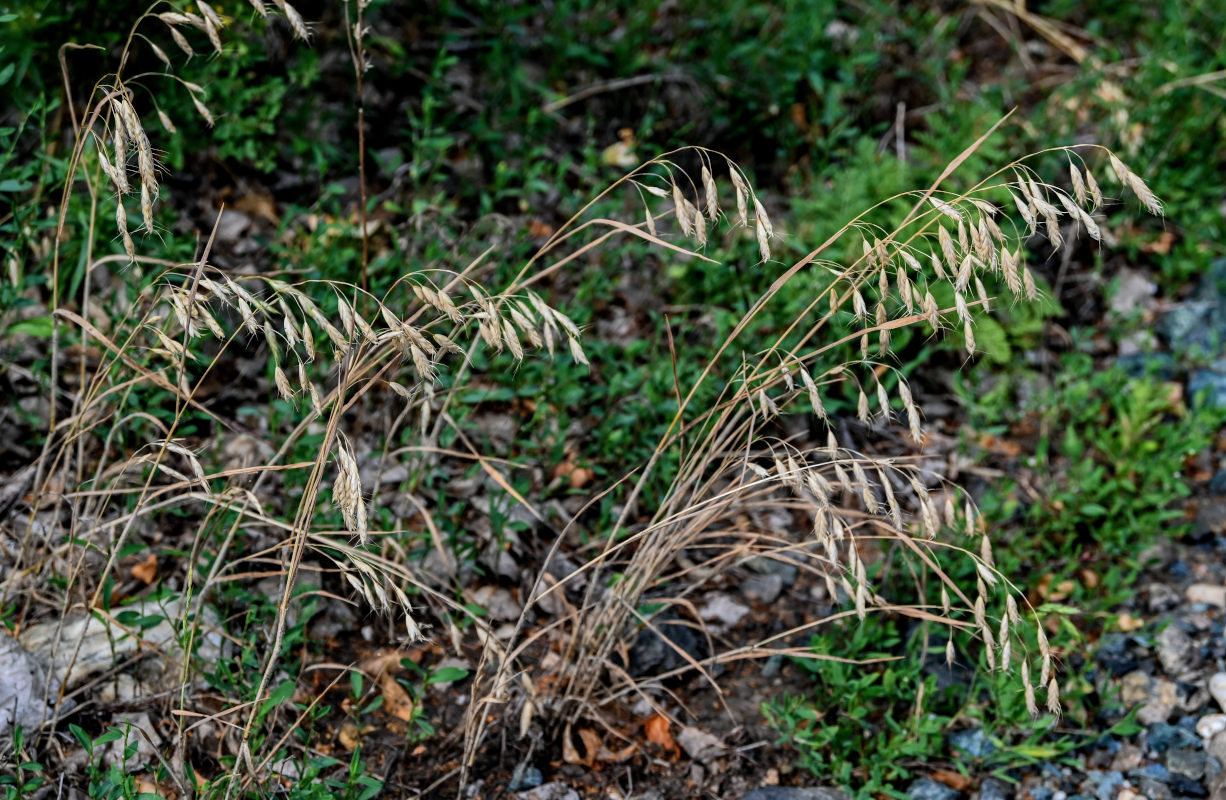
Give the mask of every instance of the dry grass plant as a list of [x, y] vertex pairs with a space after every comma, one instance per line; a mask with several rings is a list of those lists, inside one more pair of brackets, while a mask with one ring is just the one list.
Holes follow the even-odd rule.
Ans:
[[[1013, 302], [1036, 300], [1038, 289], [1021, 253], [1025, 238], [1043, 234], [1054, 251], [1062, 246], [1071, 225], [1102, 241], [1096, 213], [1105, 199], [1085, 156], [1102, 153], [1120, 184], [1156, 215], [1162, 207], [1140, 177], [1100, 146], [1056, 148], [1007, 165], [962, 193], [942, 188], [961, 164], [995, 131], [996, 126], [951, 163], [929, 189], [889, 199], [862, 214], [782, 272], [730, 334], [687, 394], [651, 461], [638, 471], [620, 519], [604, 536], [597, 555], [560, 580], [542, 568], [513, 638], [488, 648], [470, 698], [465, 767], [471, 767], [498, 707], [516, 708], [520, 736], [528, 735], [537, 716], [555, 724], [567, 747], [580, 719], [601, 726], [613, 738], [621, 738], [605, 708], [635, 695], [667, 715], [665, 679], [694, 670], [720, 691], [709, 671], [718, 664], [782, 654], [818, 659], [812, 652], [784, 644], [815, 627], [882, 612], [948, 628], [947, 658], [955, 659], [954, 632], [977, 639], [991, 668], [1017, 676], [1031, 715], [1060, 712], [1058, 669], [1042, 628], [1015, 584], [993, 564], [991, 538], [969, 498], [916, 459], [925, 439], [922, 412], [889, 348], [893, 330], [921, 325], [934, 334], [957, 325], [973, 356], [975, 312], [995, 302], [986, 287], [1002, 285]], [[704, 628], [689, 599], [752, 558], [785, 559], [820, 577], [830, 598], [846, 602], [845, 610], [762, 640], [740, 644], [699, 659], [672, 645], [687, 664], [666, 674], [637, 679], [627, 673], [626, 648], [638, 629], [658, 630], [643, 604], [680, 611], [697, 628]], [[678, 170], [671, 154], [642, 166], [628, 177], [644, 198], [646, 213], [635, 234], [655, 237], [658, 217], [669, 215], [697, 258], [724, 213], [710, 166], [720, 155], [696, 149], [702, 166], [694, 178]], [[820, 270], [829, 277], [825, 287], [769, 348], [746, 360], [737, 349], [741, 335], [763, 309], [794, 286], [802, 270]], [[915, 448], [885, 457], [859, 451], [824, 408], [834, 391], [856, 397], [856, 418], [867, 430], [897, 424], [907, 428]], [[753, 231], [767, 269], [776, 237], [762, 205], [737, 166], [727, 163], [735, 210], [730, 221]], [[865, 560], [887, 556], [908, 564], [885, 575], [910, 575], [919, 598], [935, 582], [941, 605], [902, 605], [889, 601], [890, 585], [873, 585]], [[630, 524], [638, 496], [669, 450], [681, 452], [681, 465], [666, 496], [645, 526]], [[801, 402], [829, 427], [825, 444], [800, 446], [774, 436], [772, 422]], [[1027, 164], [1055, 153], [1067, 157], [1071, 193], [1043, 180]], [[745, 523], [776, 511], [809, 521], [792, 535], [763, 533], [763, 526]], [[975, 586], [959, 586], [942, 567], [951, 556], [974, 562]], [[876, 224], [877, 213], [898, 201], [910, 202], [911, 210], [890, 228]], [[711, 409], [691, 407], [703, 382], [726, 386]], [[848, 238], [859, 241], [860, 257], [847, 264], [828, 259]], [[858, 345], [861, 358], [850, 362], [830, 359], [847, 344]], [[1002, 229], [1000, 220], [1014, 210], [1025, 220], [1023, 229]], [[530, 631], [523, 620], [535, 613], [555, 621]], [[565, 602], [567, 585], [583, 586], [579, 603]], [[943, 308], [934, 297], [952, 289], [953, 305]], [[660, 214], [651, 203], [657, 198], [672, 207]]]
[[[630, 236], [683, 257], [700, 259], [723, 218], [751, 232], [767, 270], [779, 235], [741, 168], [715, 152], [692, 147], [652, 160], [609, 187], [553, 235], [509, 285], [495, 293], [480, 282], [488, 251], [460, 270], [408, 273], [382, 298], [350, 283], [231, 275], [209, 264], [210, 239], [195, 264], [172, 264], [139, 254], [127, 207], [135, 195], [142, 230], [154, 234], [159, 166], [135, 90], [157, 79], [174, 81], [209, 122], [205, 89], [173, 75], [129, 76], [124, 72], [132, 47], [147, 46], [170, 68], [162, 36], [190, 57], [204, 41], [220, 53], [227, 21], [202, 2], [197, 15], [155, 4], [132, 28], [115, 72], [97, 83], [85, 108], [69, 107], [77, 139], [60, 212], [62, 241], [68, 207], [83, 186], [92, 221], [111, 212], [131, 268], [158, 272], [137, 297], [109, 296], [113, 319], [96, 306], [90, 273], [124, 260], [87, 251], [94, 231], [83, 232], [88, 268], [77, 308], [55, 296], [49, 431], [34, 481], [33, 501], [2, 593], [65, 618], [74, 610], [103, 618], [119, 636], [141, 633], [119, 623], [109, 601], [124, 550], [170, 510], [194, 509], [204, 531], [222, 531], [217, 543], [198, 536], [179, 590], [185, 600], [176, 623], [189, 653], [208, 625], [204, 603], [221, 583], [275, 573], [280, 579], [278, 614], [252, 696], [228, 698], [220, 710], [193, 704], [190, 658], [181, 664], [171, 773], [189, 797], [187, 733], [205, 722], [220, 726], [236, 763], [223, 794], [242, 794], [272, 778], [275, 756], [300, 721], [265, 709], [301, 571], [328, 563], [372, 606], [399, 614], [407, 639], [423, 635], [411, 603], [418, 596], [460, 615], [465, 610], [447, 594], [448, 576], [423, 575], [409, 564], [394, 533], [373, 527], [359, 449], [346, 431], [346, 413], [386, 391], [404, 402], [396, 424], [416, 424], [426, 452], [448, 424], [450, 397], [435, 392], [437, 371], [448, 368], [459, 386], [478, 347], [523, 359], [533, 349], [587, 363], [577, 326], [532, 287], [615, 237]], [[1061, 191], [1016, 161], [962, 194], [940, 188], [980, 139], [922, 194], [903, 221], [887, 229], [873, 224], [871, 209], [779, 275], [690, 388], [668, 434], [635, 478], [623, 515], [594, 558], [559, 581], [542, 568], [512, 638], [500, 639], [478, 618], [473, 625], [483, 645], [465, 732], [466, 767], [471, 766], [496, 708], [514, 708], [523, 735], [539, 720], [600, 719], [602, 706], [636, 692], [654, 702], [663, 676], [634, 680], [611, 657], [631, 630], [654, 623], [639, 612], [645, 598], [685, 607], [689, 595], [751, 557], [795, 555], [849, 605], [838, 617], [889, 611], [977, 635], [997, 669], [1018, 671], [1032, 711], [1041, 690], [1051, 710], [1058, 709], [1058, 682], [1039, 626], [1037, 654], [1027, 652], [1015, 587], [992, 566], [990, 540], [966, 499], [904, 458], [873, 457], [832, 436], [824, 446], [801, 448], [768, 435], [772, 421], [802, 400], [825, 419], [823, 397], [848, 384], [865, 426], [902, 420], [918, 445], [923, 439], [922, 414], [898, 367], [889, 361], [890, 332], [905, 326], [960, 327], [973, 354], [973, 308], [992, 303], [986, 286], [999, 280], [1016, 299], [1033, 298], [1037, 289], [1019, 251], [1022, 238], [1040, 232], [1059, 248], [1064, 224], [1080, 225], [1097, 240], [1101, 192], [1079, 150], [1066, 149], [1073, 192]], [[181, 426], [189, 413], [209, 418], [223, 440], [253, 436], [199, 403], [200, 386], [243, 343], [268, 355], [275, 393], [302, 412], [301, 422], [262, 463], [214, 470], [183, 441]], [[736, 344], [748, 324], [805, 269], [828, 273], [829, 285], [765, 352], [742, 361]], [[890, 543], [914, 560], [917, 578], [942, 585], [940, 608], [898, 606], [870, 582], [864, 554]], [[665, 452], [684, 446], [684, 458], [665, 501], [645, 526], [630, 526], [630, 512]], [[775, 507], [810, 520], [803, 536], [771, 538], [741, 522]], [[639, 194], [645, 215], [634, 223], [590, 215], [598, 200], [626, 188]], [[705, 672], [718, 662], [776, 654], [791, 632], [692, 661], [688, 668]], [[974, 560], [980, 579], [975, 587], [957, 586], [940, 567], [943, 550]], [[1116, 177], [1155, 214], [1162, 210], [1141, 179], [1108, 153]], [[140, 407], [138, 398], [151, 387], [174, 398], [170, 422]], [[862, 238], [862, 256], [847, 265], [823, 259], [847, 236]], [[288, 456], [309, 430], [324, 434], [312, 460], [288, 464]], [[693, 399], [705, 381], [727, 382], [716, 405], [696, 410]], [[474, 451], [466, 454], [520, 502], [497, 462]], [[63, 325], [75, 329], [74, 373], [61, 375]], [[1025, 230], [1004, 232], [997, 220], [1008, 203], [1025, 219]], [[288, 470], [308, 475], [301, 498], [281, 496]], [[858, 342], [861, 360], [826, 364], [838, 345]], [[310, 31], [290, 4], [274, 4], [304, 40]], [[357, 73], [363, 72], [361, 8], [352, 36]], [[344, 530], [324, 524], [326, 484]], [[937, 283], [953, 287], [954, 306], [940, 307], [932, 293]], [[580, 604], [568, 608], [563, 589], [586, 580]], [[942, 531], [965, 528], [974, 546], [944, 539]], [[48, 688], [60, 700], [51, 725], [61, 716], [68, 687]], [[207, 574], [195, 570], [206, 547], [214, 554]], [[149, 90], [165, 130], [175, 130]], [[543, 650], [556, 650], [552, 659], [528, 661]], [[530, 630], [535, 613], [552, 621]], [[1001, 596], [1007, 613], [989, 616]]]

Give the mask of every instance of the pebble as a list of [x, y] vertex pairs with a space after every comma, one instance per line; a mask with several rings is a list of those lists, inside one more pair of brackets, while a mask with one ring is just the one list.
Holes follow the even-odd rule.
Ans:
[[525, 762], [521, 762], [514, 770], [507, 788], [513, 792], [534, 789], [544, 784], [543, 775], [539, 769]]
[[1196, 780], [1177, 773], [1173, 773], [1172, 778], [1169, 784], [1174, 794], [1194, 798], [1203, 798], [1208, 796], [1208, 792], [1202, 783]]
[[1123, 788], [1119, 794], [1117, 800], [1148, 800], [1145, 795], [1136, 792], [1128, 788]]
[[743, 796], [743, 800], [850, 800], [850, 796], [845, 792], [827, 787], [793, 787], [763, 786], [749, 791]]
[[1173, 796], [1169, 786], [1165, 783], [1151, 778], [1143, 777], [1137, 779], [1137, 787], [1148, 800], [1172, 800]]
[[1192, 732], [1184, 728], [1163, 722], [1150, 725], [1147, 729], [1147, 744], [1149, 748], [1160, 754], [1164, 753], [1173, 747], [1196, 747], [1199, 743], [1199, 738]]
[[722, 741], [717, 737], [707, 732], [697, 728], [687, 726], [682, 728], [676, 737], [677, 742], [690, 758], [696, 761], [707, 761], [722, 753], [723, 749]]
[[1187, 589], [1185, 593], [1188, 603], [1202, 603], [1226, 609], [1226, 585], [1219, 585], [1204, 583], [1193, 583]]
[[1124, 775], [1118, 771], [1113, 770], [1106, 772], [1091, 771], [1089, 777], [1094, 797], [1098, 800], [1114, 800], [1124, 782]]
[[699, 616], [705, 621], [712, 624], [712, 630], [717, 633], [733, 627], [744, 617], [749, 613], [749, 609], [736, 601], [729, 595], [720, 593], [711, 596], [706, 603], [699, 611]]
[[1207, 714], [1198, 721], [1196, 729], [1198, 734], [1203, 738], [1207, 740], [1213, 738], [1216, 734], [1226, 731], [1226, 714]]
[[784, 578], [777, 574], [766, 574], [764, 575], [753, 575], [746, 578], [741, 585], [742, 592], [750, 599], [759, 601], [765, 604], [771, 604], [780, 596], [784, 587]]
[[517, 793], [516, 797], [520, 800], [580, 800], [580, 795], [573, 789], [563, 782], [551, 782], [539, 786], [527, 791]]
[[912, 800], [955, 800], [960, 797], [960, 793], [946, 785], [925, 777], [913, 781], [908, 788], [906, 794]]
[[1185, 671], [1193, 666], [1192, 659], [1195, 654], [1195, 646], [1190, 637], [1182, 628], [1175, 624], [1171, 624], [1162, 631], [1157, 637], [1158, 655], [1165, 673], [1176, 675]]
[[1213, 675], [1208, 682], [1208, 689], [1210, 694], [1224, 711], [1226, 711], [1226, 672], [1221, 672]]
[[996, 751], [996, 745], [991, 741], [982, 728], [977, 727], [956, 731], [948, 736], [948, 741], [954, 746], [965, 752], [970, 757], [976, 759], [986, 758]]
[[1166, 752], [1163, 763], [1172, 774], [1178, 774], [1193, 779], [1200, 779], [1205, 774], [1205, 752], [1198, 747], [1197, 749], [1185, 748], [1175, 748]]
[[472, 593], [471, 600], [486, 610], [492, 619], [500, 621], [510, 621], [518, 619], [522, 610], [509, 589], [486, 584], [478, 588]]
[[979, 794], [979, 800], [1008, 800], [1013, 796], [1009, 786], [1002, 781], [994, 778], [985, 778], [981, 784]]
[[1181, 601], [1177, 592], [1165, 583], [1149, 583], [1146, 588], [1147, 600], [1147, 608], [1150, 613], [1157, 613], [1170, 610], [1178, 606]]

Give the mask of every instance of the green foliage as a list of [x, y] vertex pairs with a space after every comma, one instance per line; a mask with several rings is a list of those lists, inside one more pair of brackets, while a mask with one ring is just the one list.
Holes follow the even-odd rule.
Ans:
[[[934, 637], [925, 653], [926, 634], [920, 625], [904, 638], [897, 620], [870, 615], [862, 622], [839, 623], [840, 630], [813, 636], [809, 657], [794, 659], [814, 680], [811, 694], [780, 698], [763, 705], [764, 716], [796, 754], [795, 765], [852, 790], [859, 799], [885, 795], [901, 797], [915, 767], [943, 760], [961, 771], [1006, 775], [1010, 769], [1052, 759], [1077, 746], [1075, 737], [1049, 737], [1054, 718], [1030, 719], [1014, 675], [998, 673], [981, 663], [975, 671], [958, 665], [970, 678], [968, 683], [939, 684], [937, 675], [945, 671], [944, 641]], [[969, 753], [951, 743], [949, 734], [969, 726], [981, 729], [986, 745], [981, 752]]]
[[[1021, 410], [1037, 422], [1039, 433], [1030, 467], [1040, 477], [1038, 498], [1025, 503], [1019, 490], [1007, 480], [996, 487], [984, 507], [990, 518], [1002, 523], [1017, 518], [1021, 531], [1009, 541], [1009, 549], [1023, 562], [1076, 564], [1087, 551], [1109, 560], [1133, 555], [1160, 536], [1179, 535], [1188, 525], [1173, 503], [1190, 492], [1182, 473], [1186, 459], [1207, 446], [1218, 422], [1210, 411], [1190, 414], [1171, 398], [1172, 387], [1154, 376], [1130, 377], [1120, 368], [1101, 369], [1088, 354], [1067, 354], [1051, 386], [1037, 392]], [[985, 426], [1019, 420], [1007, 394], [998, 395], [1003, 403], [989, 407], [973, 404]]]
[[762, 706], [768, 721], [797, 752], [797, 765], [842, 786], [857, 787], [857, 797], [867, 798], [888, 791], [909, 776], [908, 764], [939, 749], [943, 724], [917, 706], [922, 691], [930, 696], [935, 689], [935, 679], [922, 673], [921, 659], [907, 658], [871, 664], [854, 663], [841, 660], [896, 659], [900, 640], [895, 623], [871, 616], [862, 624], [853, 623], [840, 632], [814, 635], [809, 649], [821, 660], [800, 659], [796, 660], [814, 679], [814, 692], [808, 697], [783, 697]]
[[25, 740], [23, 728], [18, 724], [14, 729], [12, 736], [13, 759], [11, 764], [7, 765], [0, 777], [0, 797], [4, 800], [20, 800], [32, 795], [47, 783], [44, 767], [38, 762], [30, 759], [25, 752]]

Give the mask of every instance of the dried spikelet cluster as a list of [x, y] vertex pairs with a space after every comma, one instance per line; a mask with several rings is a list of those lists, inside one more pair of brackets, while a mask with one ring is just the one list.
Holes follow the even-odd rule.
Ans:
[[[723, 214], [717, 184], [712, 171], [712, 158], [724, 160], [733, 189], [737, 224], [749, 229], [751, 221], [749, 209], [752, 202], [752, 224], [762, 262], [771, 259], [771, 242], [775, 235], [774, 228], [758, 196], [751, 188], [739, 166], [720, 154], [702, 149], [692, 149], [702, 161], [698, 182], [669, 158], [659, 158], [647, 164], [631, 176], [633, 184], [639, 192], [644, 205], [645, 226], [652, 236], [657, 236], [656, 220], [660, 215], [654, 212], [647, 196], [670, 200], [676, 222], [683, 235], [704, 248], [708, 242], [709, 227], [717, 223]], [[645, 168], [660, 168], [650, 172]]]
[[[1024, 625], [1015, 588], [994, 568], [990, 541], [972, 506], [951, 486], [932, 487], [932, 477], [912, 467], [849, 450], [830, 435], [825, 446], [806, 449], [762, 439], [768, 421], [800, 402], [833, 431], [829, 396], [854, 398], [855, 417], [867, 427], [902, 420], [916, 444], [925, 442], [922, 412], [904, 375], [883, 357], [890, 355], [890, 331], [924, 323], [936, 331], [959, 324], [969, 352], [975, 353], [975, 307], [988, 311], [998, 285], [1017, 299], [1037, 299], [1039, 287], [1021, 255], [1023, 237], [1042, 233], [1053, 248], [1062, 246], [1074, 225], [1098, 242], [1103, 236], [1094, 214], [1104, 201], [1096, 179], [1075, 150], [1069, 149], [1071, 194], [1042, 181], [1022, 161], [1009, 166], [966, 194], [921, 193], [906, 220], [891, 230], [857, 219], [842, 234], [859, 235], [858, 256], [848, 265], [817, 259], [839, 236], [791, 268], [769, 291], [776, 294], [804, 266], [827, 270], [830, 280], [808, 308], [819, 312], [817, 322], [800, 319], [769, 349], [736, 369], [719, 402], [686, 433], [704, 444], [691, 448], [660, 509], [637, 538], [637, 550], [616, 567], [622, 577], [615, 590], [586, 610], [575, 625], [578, 642], [574, 674], [588, 674], [604, 663], [628, 616], [673, 558], [715, 526], [786, 492], [788, 508], [807, 508], [830, 595], [846, 597], [859, 617], [888, 604], [871, 583], [864, 549], [871, 539], [893, 539], [942, 585], [940, 617], [952, 628], [978, 638], [993, 669], [1019, 674], [1030, 713], [1038, 714], [1037, 689], [1046, 692], [1046, 708], [1057, 714], [1060, 701], [1051, 650], [1040, 625]], [[699, 182], [690, 182], [667, 169], [665, 189], [636, 174], [636, 184], [645, 195], [671, 198], [681, 231], [701, 245], [706, 240], [705, 225], [720, 214], [709, 166], [704, 162]], [[763, 259], [769, 257], [771, 224], [738, 170], [729, 164], [740, 221], [748, 226], [750, 205]], [[959, 552], [974, 561], [976, 591], [966, 592], [933, 566]], [[1162, 209], [1141, 179], [1109, 155], [1116, 176], [1154, 214]], [[859, 343], [860, 359], [827, 366], [820, 362], [841, 342]], [[946, 529], [962, 530], [975, 547], [966, 549], [940, 539]], [[1022, 228], [1005, 219], [1010, 208], [1018, 209]], [[935, 610], [918, 609], [922, 619], [938, 619]], [[649, 210], [646, 228], [654, 232], [655, 221]], [[882, 358], [869, 358], [873, 343]], [[955, 655], [951, 636], [946, 655]], [[582, 698], [592, 690], [576, 687]]]
[[363, 496], [361, 482], [356, 459], [351, 445], [344, 434], [337, 434], [335, 453], [338, 473], [333, 485], [333, 502], [342, 512], [346, 528], [358, 535], [359, 543], [365, 545], [368, 536], [366, 501]]
[[[399, 396], [418, 406], [423, 432], [430, 423], [435, 379], [442, 360], [448, 354], [463, 355], [464, 349], [455, 341], [467, 330], [472, 346], [480, 342], [498, 352], [508, 351], [517, 361], [525, 358], [527, 349], [541, 349], [553, 355], [562, 341], [576, 361], [587, 366], [576, 324], [531, 291], [519, 296], [493, 296], [472, 282], [466, 286], [471, 299], [459, 303], [446, 291], [419, 275], [410, 277], [411, 295], [402, 314], [370, 296], [358, 294], [365, 302], [350, 300], [357, 290], [347, 284], [327, 283], [336, 300], [336, 312], [330, 316], [301, 287], [269, 277], [236, 280], [222, 273], [214, 276], [187, 276], [164, 284], [160, 297], [168, 313], [151, 315], [139, 326], [149, 335], [149, 352], [166, 359], [179, 377], [179, 387], [186, 397], [191, 394], [184, 365], [197, 357], [192, 344], [208, 334], [225, 343], [230, 335], [222, 321], [234, 319], [241, 332], [263, 339], [268, 349], [276, 392], [288, 402], [305, 395], [314, 414], [321, 417], [351, 381], [362, 381], [362, 367], [390, 357], [406, 367], [405, 376], [395, 381], [396, 372], [384, 372], [381, 380]], [[368, 537], [367, 506], [363, 496], [357, 458], [350, 442], [339, 433], [333, 451], [338, 475], [333, 484], [333, 503], [342, 513], [346, 526], [364, 546]], [[319, 343], [330, 344], [330, 355], [323, 364], [339, 366], [337, 391], [325, 394], [313, 379], [310, 364], [320, 358]], [[375, 306], [377, 315], [365, 314], [365, 306]], [[247, 288], [257, 282], [264, 284], [265, 291]]]
[[[89, 131], [100, 167], [117, 193], [116, 226], [129, 259], [135, 259], [135, 247], [129, 231], [124, 198], [134, 190], [129, 175], [137, 176], [142, 226], [146, 234], [153, 231], [153, 208], [158, 196], [157, 166], [148, 136], [132, 100], [132, 89], [116, 74], [114, 86], [103, 86], [103, 132]], [[197, 53], [184, 31], [193, 30], [204, 34], [213, 50], [220, 54], [223, 50], [221, 34], [228, 21], [206, 2], [196, 0], [200, 14], [182, 11], [166, 11], [145, 15], [162, 23], [177, 47], [189, 58]], [[214, 125], [214, 118], [204, 101], [205, 89], [200, 85], [181, 79], [177, 82], [187, 90], [192, 104], [209, 126]], [[309, 31], [301, 15], [286, 0], [275, 0], [275, 5], [286, 18], [298, 39], [309, 39]], [[143, 36], [139, 39], [147, 43], [156, 57], [169, 69], [173, 65], [165, 50], [149, 37]], [[177, 131], [173, 122], [159, 107], [154, 110], [164, 129], [171, 133]], [[268, 17], [268, 7], [260, 0], [251, 0], [251, 4], [262, 17]], [[129, 164], [133, 150], [136, 155], [135, 170]]]
[[[783, 446], [771, 454], [768, 467], [750, 460], [745, 467], [761, 484], [786, 486], [795, 498], [808, 507], [826, 568], [823, 574], [830, 597], [847, 597], [861, 620], [872, 606], [889, 605], [871, 585], [856, 537], [866, 531], [875, 536], [883, 530], [906, 540], [911, 548], [937, 558], [932, 546], [942, 529], [963, 530], [968, 538], [979, 541], [979, 554], [968, 552], [978, 574], [973, 600], [948, 581], [941, 588], [941, 616], [953, 626], [979, 635], [989, 667], [1004, 673], [1017, 669], [1024, 687], [1028, 709], [1033, 716], [1038, 713], [1017, 600], [1004, 579], [995, 570], [990, 539], [969, 500], [959, 503], [953, 487], [942, 487], [943, 500], [938, 503], [917, 469], [839, 447], [831, 432], [825, 448], [803, 451]], [[1057, 714], [1059, 709], [1059, 687], [1054, 679], [1052, 654], [1040, 625], [1036, 624], [1041, 686], [1047, 691], [1046, 708]], [[1005, 611], [997, 621], [989, 618], [987, 610], [1003, 592]], [[846, 508], [861, 507], [869, 520], [847, 517]], [[947, 640], [946, 655], [951, 665], [955, 656], [953, 636]]]

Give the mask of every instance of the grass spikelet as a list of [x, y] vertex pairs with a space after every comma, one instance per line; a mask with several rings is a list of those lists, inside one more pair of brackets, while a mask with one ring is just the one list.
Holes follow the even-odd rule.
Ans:
[[335, 453], [338, 473], [333, 485], [333, 503], [341, 510], [347, 530], [358, 534], [360, 547], [366, 545], [368, 537], [367, 516], [356, 459], [347, 438], [342, 434], [338, 434]]

